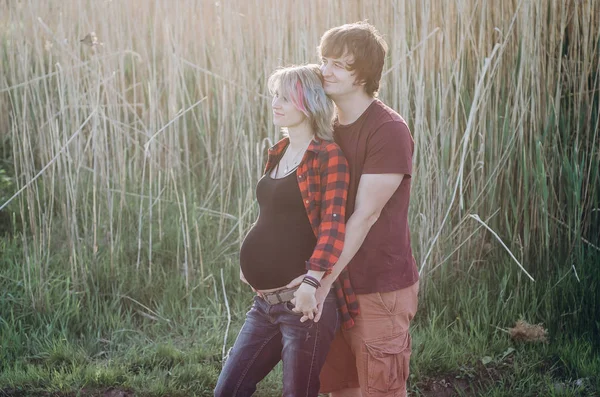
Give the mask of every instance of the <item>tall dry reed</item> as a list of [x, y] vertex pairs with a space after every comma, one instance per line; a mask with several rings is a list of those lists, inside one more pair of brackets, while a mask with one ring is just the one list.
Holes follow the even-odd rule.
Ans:
[[66, 271], [76, 289], [80, 290], [98, 265], [115, 274], [132, 267], [151, 281], [157, 271], [179, 270], [189, 290], [225, 263], [234, 266], [237, 247], [255, 216], [254, 187], [263, 167], [266, 147], [280, 135], [271, 124], [266, 78], [277, 66], [318, 61], [316, 48], [321, 34], [329, 27], [366, 18], [383, 32], [390, 46], [380, 97], [403, 115], [411, 126], [416, 144], [411, 215], [413, 245], [420, 270], [425, 277], [450, 267], [467, 271], [491, 256], [515, 261], [535, 278], [551, 269], [556, 250], [576, 250], [596, 243], [590, 228], [598, 218], [600, 161], [598, 129], [599, 89], [600, 1], [535, 0], [484, 2], [475, 0], [435, 1], [283, 1], [279, 0], [209, 1], [69, 1], [59, 3], [39, 1], [4, 2], [0, 3], [0, 132], [8, 134], [19, 193], [9, 205], [22, 220], [22, 236], [27, 260], [22, 269], [24, 283], [35, 302], [43, 296], [44, 284], [53, 271]]

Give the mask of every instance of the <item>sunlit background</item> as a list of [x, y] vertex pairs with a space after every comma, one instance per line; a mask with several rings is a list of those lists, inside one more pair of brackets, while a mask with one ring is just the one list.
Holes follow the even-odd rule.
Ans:
[[[379, 97], [406, 118], [415, 139], [415, 169], [410, 211], [413, 250], [422, 276], [422, 322], [444, 313], [444, 327], [477, 305], [488, 311], [466, 328], [485, 330], [484, 342], [503, 335], [494, 328], [511, 327], [520, 316], [546, 324], [552, 333], [569, 329], [587, 336], [599, 331], [600, 175], [599, 99], [600, 83], [600, 1], [551, 0], [289, 1], [278, 0], [218, 1], [165, 0], [7, 1], [0, 3], [0, 230], [5, 236], [0, 243], [1, 326], [5, 328], [0, 370], [8, 371], [5, 382], [22, 366], [19, 360], [45, 352], [65, 338], [90, 357], [114, 357], [128, 345], [119, 329], [134, 329], [138, 339], [144, 333], [185, 340], [203, 336], [207, 358], [221, 353], [225, 330], [242, 320], [249, 294], [237, 281], [239, 244], [258, 214], [253, 190], [264, 166], [266, 150], [281, 135], [272, 124], [266, 79], [277, 66], [319, 61], [316, 49], [322, 32], [341, 23], [367, 20], [380, 30], [389, 45]], [[25, 344], [24, 334], [32, 333], [37, 337]], [[461, 285], [468, 295], [454, 296]]]

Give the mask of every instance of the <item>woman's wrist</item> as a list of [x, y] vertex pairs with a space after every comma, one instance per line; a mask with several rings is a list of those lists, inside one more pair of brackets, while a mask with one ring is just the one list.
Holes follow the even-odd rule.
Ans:
[[302, 284], [307, 284], [315, 288], [316, 289], [318, 289], [321, 285], [320, 281], [316, 278], [308, 274], [306, 275], [305, 275], [303, 279]]
[[317, 287], [310, 285], [306, 283], [302, 282], [298, 288], [298, 290], [301, 290], [312, 293], [315, 293], [317, 289]]

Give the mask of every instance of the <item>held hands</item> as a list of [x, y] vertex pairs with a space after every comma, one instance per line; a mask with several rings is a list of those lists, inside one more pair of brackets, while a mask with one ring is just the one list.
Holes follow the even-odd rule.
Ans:
[[[313, 320], [318, 309], [317, 308], [316, 290], [314, 287], [304, 283], [301, 283], [299, 288], [294, 293], [295, 298], [290, 302], [296, 306], [292, 310], [298, 313], [302, 313], [303, 315], [300, 321], [304, 322], [309, 319]], [[295, 280], [290, 283], [291, 285]]]
[[313, 321], [318, 322], [321, 317], [323, 308], [323, 304], [331, 288], [331, 284], [328, 282], [322, 282], [322, 286], [317, 289], [315, 294], [315, 298], [317, 302], [317, 309]]
[[[313, 320], [314, 322], [318, 322], [321, 318], [324, 301], [330, 290], [333, 280], [326, 278], [321, 280], [321, 286], [315, 291], [314, 287], [302, 283], [305, 275], [301, 275], [296, 278], [286, 285], [286, 288], [292, 288], [299, 285], [301, 286], [295, 293], [296, 298], [291, 301], [295, 306], [294, 311], [299, 313], [302, 312], [303, 316], [300, 322], [304, 322], [309, 319]], [[308, 310], [303, 310], [297, 305], [300, 288], [304, 288], [301, 298], [306, 300], [299, 303], [304, 305], [308, 300], [312, 300], [307, 305]], [[313, 297], [315, 300], [316, 306], [311, 306]]]

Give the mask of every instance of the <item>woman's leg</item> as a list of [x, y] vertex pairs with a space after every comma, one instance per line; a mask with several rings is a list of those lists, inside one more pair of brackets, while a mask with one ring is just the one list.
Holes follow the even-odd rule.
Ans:
[[256, 389], [256, 385], [268, 374], [281, 359], [282, 342], [279, 327], [274, 321], [269, 312], [269, 305], [262, 299], [255, 296], [253, 305], [248, 313], [244, 324], [234, 344], [227, 357], [217, 383], [214, 393], [216, 397], [236, 397], [251, 396]]
[[325, 299], [321, 320], [317, 324], [310, 319], [303, 323], [300, 322], [301, 314], [296, 314], [290, 310], [292, 306], [283, 304], [276, 306], [281, 306], [281, 313], [277, 318], [281, 329], [283, 345], [282, 355], [283, 365], [283, 396], [287, 397], [296, 396], [317, 396], [319, 391], [319, 375], [335, 333], [339, 325], [339, 316], [334, 292]]

